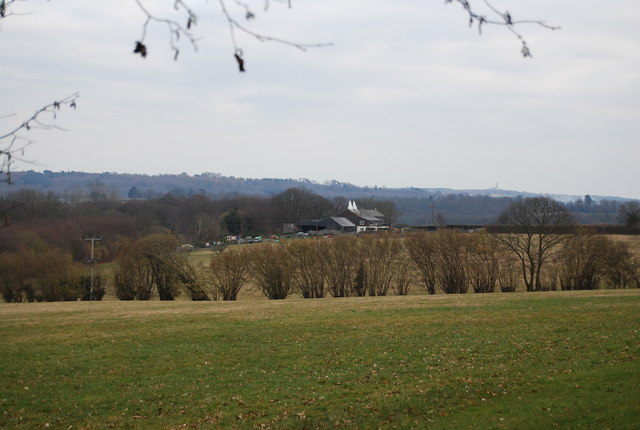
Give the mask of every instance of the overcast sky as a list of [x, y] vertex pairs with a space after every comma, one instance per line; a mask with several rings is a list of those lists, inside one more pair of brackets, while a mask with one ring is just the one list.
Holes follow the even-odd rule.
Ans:
[[[28, 147], [24, 157], [38, 164], [19, 164], [16, 169], [160, 174], [217, 172], [229, 176], [251, 177], [306, 178], [321, 182], [334, 179], [360, 185], [396, 187], [498, 188], [543, 193], [607, 195], [640, 198], [640, 1], [634, 0], [607, 2], [600, 0], [494, 0], [493, 5], [519, 19], [540, 19], [563, 28], [555, 32], [533, 25], [518, 26], [534, 56], [525, 60], [520, 54], [520, 42], [503, 27], [469, 28], [466, 14], [459, 5], [430, 0], [293, 0], [291, 10], [282, 2], [273, 1], [268, 12], [263, 11], [264, 0], [251, 2], [257, 18], [246, 25], [255, 31], [301, 43], [333, 42], [333, 46], [302, 51], [275, 43], [263, 43], [237, 32], [236, 37], [245, 54], [247, 74], [238, 73], [229, 32], [217, 0], [189, 0], [199, 20], [192, 33], [199, 38], [197, 53], [183, 39], [178, 62], [173, 61], [166, 26], [150, 23], [145, 41], [149, 52], [146, 60], [133, 53], [134, 42], [140, 38], [145, 17], [133, 0], [94, 1], [80, 0], [28, 0], [13, 9], [27, 14], [0, 20], [1, 72], [0, 115], [17, 114], [0, 120], [0, 134], [31, 115], [37, 107], [79, 91], [78, 109], [61, 112], [55, 123], [69, 131], [30, 132], [37, 143]], [[184, 15], [173, 11], [170, 0], [141, 0], [153, 12], [185, 22]], [[244, 13], [228, 0], [231, 11], [241, 20]], [[483, 2], [471, 0], [482, 11]]]

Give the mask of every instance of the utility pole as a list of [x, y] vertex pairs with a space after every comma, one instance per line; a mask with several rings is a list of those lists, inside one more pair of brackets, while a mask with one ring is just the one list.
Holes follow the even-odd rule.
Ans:
[[431, 215], [431, 224], [435, 226], [435, 205], [433, 202], [431, 205], [432, 214]]
[[94, 265], [100, 262], [100, 260], [94, 258], [94, 245], [95, 241], [99, 241], [103, 239], [97, 236], [91, 235], [82, 236], [83, 240], [91, 242], [91, 250], [90, 259], [84, 259], [82, 262], [90, 266], [90, 291], [89, 300], [92, 301], [93, 299], [94, 274]]

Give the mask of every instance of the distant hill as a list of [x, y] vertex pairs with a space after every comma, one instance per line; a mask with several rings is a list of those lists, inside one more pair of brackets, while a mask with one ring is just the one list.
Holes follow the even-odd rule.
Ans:
[[[459, 190], [443, 188], [395, 188], [358, 186], [338, 181], [315, 182], [307, 179], [249, 178], [228, 177], [215, 173], [205, 173], [191, 176], [186, 174], [173, 175], [167, 174], [149, 176], [138, 174], [103, 173], [35, 171], [24, 171], [12, 173], [13, 186], [0, 186], [0, 192], [4, 193], [24, 189], [33, 189], [46, 192], [50, 191], [70, 200], [77, 197], [102, 195], [117, 199], [159, 197], [167, 193], [182, 196], [201, 194], [214, 198], [225, 198], [244, 195], [259, 196], [271, 196], [293, 187], [303, 187], [328, 198], [341, 197], [351, 200], [362, 198], [394, 201], [401, 214], [398, 222], [409, 224], [426, 224], [436, 211], [452, 223], [470, 223], [485, 224], [493, 221], [497, 215], [514, 198], [541, 195], [529, 192], [495, 189], [475, 189]], [[581, 200], [583, 196], [551, 194], [547, 196], [566, 203]], [[594, 203], [602, 200], [621, 201], [628, 200], [616, 197], [591, 195]], [[601, 217], [596, 222], [611, 222], [612, 217]]]

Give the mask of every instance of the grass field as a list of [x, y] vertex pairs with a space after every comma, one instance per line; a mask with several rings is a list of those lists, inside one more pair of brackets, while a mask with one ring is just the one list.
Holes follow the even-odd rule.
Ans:
[[453, 296], [446, 295], [274, 301], [251, 299], [235, 302], [95, 302], [0, 304], [0, 428], [313, 428], [544, 429], [550, 428], [637, 429], [640, 423], [640, 290], [615, 291], [523, 293]]

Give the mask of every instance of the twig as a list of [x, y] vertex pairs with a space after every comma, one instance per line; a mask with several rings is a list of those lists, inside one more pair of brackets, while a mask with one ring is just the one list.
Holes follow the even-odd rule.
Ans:
[[[238, 30], [262, 42], [274, 42], [290, 46], [305, 52], [309, 48], [314, 48], [332, 46], [334, 43], [298, 43], [254, 32], [241, 24], [231, 16], [226, 5], [225, 0], [219, 0], [222, 12], [229, 25], [231, 39], [234, 49], [234, 56], [238, 64], [240, 73], [245, 71], [243, 53], [236, 40], [235, 31]], [[238, 0], [234, 1], [246, 11], [245, 17], [248, 21], [256, 17], [246, 4]], [[269, 1], [267, 0], [265, 6], [265, 11], [269, 5]], [[290, 8], [292, 6], [290, 0], [287, 3]]]
[[469, 19], [469, 26], [473, 26], [476, 21], [478, 24], [478, 30], [481, 35], [482, 31], [482, 26], [486, 24], [507, 26], [505, 27], [521, 41], [521, 54], [525, 57], [533, 57], [524, 37], [513, 27], [517, 25], [530, 24], [538, 25], [551, 30], [557, 30], [562, 27], [556, 26], [551, 26], [540, 20], [514, 20], [509, 11], [501, 12], [487, 0], [482, 0], [485, 4], [498, 19], [491, 19], [474, 11], [471, 6], [468, 0], [445, 0], [445, 3], [450, 3], [457, 2], [467, 11]]
[[197, 21], [197, 17], [193, 11], [181, 0], [174, 0], [174, 8], [177, 10], [183, 9], [187, 14], [187, 19], [185, 27], [173, 19], [160, 18], [153, 15], [146, 9], [140, 0], [135, 0], [141, 11], [146, 15], [146, 19], [143, 25], [141, 39], [137, 41], [133, 52], [142, 56], [146, 57], [148, 51], [144, 41], [146, 36], [147, 28], [150, 22], [158, 22], [166, 25], [169, 31], [169, 40], [170, 46], [174, 53], [174, 60], [177, 60], [180, 51], [177, 45], [181, 35], [187, 38], [196, 52], [198, 49], [197, 44], [197, 40], [191, 32], [191, 27], [196, 25]]

